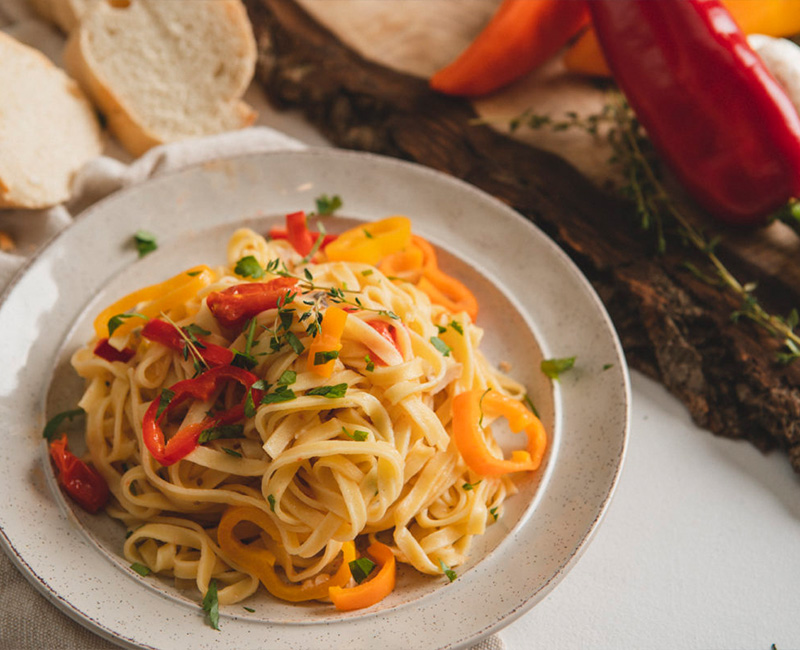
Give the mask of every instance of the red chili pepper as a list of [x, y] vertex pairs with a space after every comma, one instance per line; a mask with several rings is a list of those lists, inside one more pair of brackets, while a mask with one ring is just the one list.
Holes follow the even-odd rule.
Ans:
[[[286, 229], [282, 229], [277, 227], [273, 228], [269, 231], [269, 236], [273, 239], [287, 239], [292, 246], [300, 255], [305, 256], [309, 254], [320, 235], [320, 232], [312, 232], [308, 229], [306, 216], [304, 212], [300, 211], [286, 215]], [[338, 235], [325, 235], [320, 245], [320, 249], [324, 249], [328, 244], [336, 239]]]
[[[181, 352], [185, 350], [187, 343], [174, 326], [167, 322], [159, 319], [149, 320], [142, 330], [142, 336], [147, 339], [161, 344], [171, 349]], [[210, 366], [230, 365], [235, 355], [233, 351], [222, 346], [207, 342], [202, 337], [196, 337], [200, 344], [195, 346], [203, 360]]]
[[786, 94], [751, 48], [720, 0], [594, 0], [587, 3], [603, 50], [616, 80], [656, 148], [699, 204], [725, 223], [757, 224], [800, 192], [800, 117]]
[[242, 384], [252, 396], [253, 404], [259, 404], [264, 392], [251, 387], [259, 378], [248, 371], [238, 367], [228, 365], [215, 367], [195, 378], [184, 380], [174, 384], [169, 390], [174, 394], [167, 404], [162, 404], [160, 399], [155, 399], [148, 408], [143, 419], [143, 441], [152, 456], [163, 466], [168, 466], [182, 459], [197, 447], [200, 434], [208, 428], [235, 423], [245, 418], [245, 406], [246, 394], [241, 403], [216, 416], [210, 416], [200, 422], [182, 428], [165, 443], [165, 437], [160, 423], [169, 413], [188, 399], [207, 401], [222, 382], [232, 380]]
[[[367, 321], [368, 326], [369, 325], [388, 341], [400, 352], [397, 341], [396, 330], [393, 325], [382, 320], [377, 319], [373, 320]], [[383, 366], [387, 365], [377, 354], [375, 361], [379, 366]]]
[[109, 497], [109, 488], [103, 476], [93, 467], [75, 457], [67, 448], [67, 435], [62, 435], [61, 439], [53, 440], [49, 446], [49, 454], [56, 469], [58, 482], [72, 499], [89, 512], [94, 514], [105, 506]]
[[135, 351], [129, 348], [124, 348], [123, 350], [119, 350], [111, 345], [108, 338], [104, 338], [99, 340], [94, 349], [93, 353], [101, 358], [110, 362], [120, 361], [126, 363], [135, 355]]
[[298, 281], [294, 278], [279, 277], [265, 283], [245, 283], [233, 286], [220, 292], [212, 292], [207, 298], [207, 305], [220, 324], [226, 327], [233, 328], [241, 325], [247, 320], [266, 310], [277, 307], [279, 301]]
[[452, 63], [435, 74], [430, 80], [430, 85], [434, 89], [447, 94], [473, 97], [491, 93], [525, 75], [555, 55], [588, 22], [587, 3], [579, 0], [504, 0], [488, 24], [469, 47]]

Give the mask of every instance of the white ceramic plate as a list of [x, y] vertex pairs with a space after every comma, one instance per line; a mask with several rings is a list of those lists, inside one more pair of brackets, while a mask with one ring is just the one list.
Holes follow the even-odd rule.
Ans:
[[[46, 248], [9, 289], [0, 308], [0, 413], [4, 441], [0, 454], [0, 542], [10, 557], [40, 591], [73, 618], [121, 645], [139, 648], [338, 648], [432, 648], [465, 646], [504, 626], [539, 602], [576, 562], [607, 507], [623, 461], [629, 420], [629, 388], [625, 363], [615, 332], [598, 298], [569, 258], [535, 227], [501, 203], [470, 186], [426, 168], [376, 156], [331, 150], [241, 156], [164, 176], [116, 194], [92, 207]], [[512, 375], [527, 384], [551, 436], [551, 446], [540, 472], [520, 482], [520, 492], [508, 501], [504, 514], [475, 545], [456, 582], [404, 573], [395, 592], [375, 609], [339, 615], [323, 605], [299, 606], [279, 604], [263, 593], [248, 602], [253, 614], [240, 605], [223, 608], [220, 632], [205, 624], [197, 593], [180, 591], [168, 582], [136, 575], [121, 556], [124, 528], [104, 515], [91, 516], [72, 506], [55, 485], [40, 432], [49, 415], [73, 407], [82, 385], [68, 366], [69, 354], [90, 337], [90, 321], [99, 308], [132, 289], [157, 281], [197, 263], [222, 263], [228, 235], [243, 223], [264, 232], [290, 211], [314, 209], [314, 199], [321, 194], [340, 194], [348, 219], [373, 220], [401, 212], [412, 219], [415, 231], [439, 247], [442, 266], [474, 288], [482, 309], [477, 321], [485, 330], [484, 349], [492, 362], [509, 361]], [[539, 371], [541, 358], [577, 356], [576, 367], [554, 384]], [[140, 261], [131, 245], [133, 232], [141, 227], [157, 234], [160, 249]], [[329, 232], [351, 225], [351, 220], [335, 217], [326, 223]], [[80, 436], [71, 436], [71, 442], [80, 452]]]

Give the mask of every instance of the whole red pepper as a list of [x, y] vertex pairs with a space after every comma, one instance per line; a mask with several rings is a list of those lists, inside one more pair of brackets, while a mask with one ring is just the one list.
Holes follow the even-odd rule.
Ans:
[[597, 34], [613, 74], [657, 150], [699, 204], [722, 221], [737, 224], [757, 224], [800, 192], [800, 117], [785, 92], [751, 48], [720, 0], [592, 0], [588, 4]]
[[[147, 339], [161, 344], [171, 349], [181, 352], [185, 350], [187, 343], [175, 327], [168, 322], [158, 319], [151, 319], [142, 330], [142, 336]], [[201, 337], [196, 337], [201, 345], [195, 346], [203, 360], [210, 366], [229, 365], [233, 360], [235, 355], [233, 351], [225, 347], [207, 342]]]
[[233, 286], [220, 292], [212, 292], [207, 298], [207, 305], [220, 324], [229, 328], [239, 327], [246, 321], [264, 311], [277, 307], [280, 299], [298, 282], [295, 278], [279, 277], [265, 283], [245, 283]]
[[53, 440], [49, 446], [49, 453], [56, 470], [58, 482], [72, 499], [89, 512], [94, 514], [105, 506], [109, 497], [109, 488], [104, 478], [95, 468], [88, 465], [74, 456], [67, 448], [67, 436], [63, 434], [60, 439]]
[[198, 377], [177, 382], [168, 390], [173, 394], [165, 405], [160, 398], [153, 400], [145, 413], [142, 424], [144, 444], [153, 457], [163, 466], [169, 466], [182, 459], [197, 447], [200, 435], [204, 430], [241, 421], [245, 416], [245, 403], [247, 392], [241, 403], [216, 416], [209, 416], [202, 421], [182, 428], [165, 443], [165, 437], [160, 423], [167, 414], [189, 399], [207, 401], [221, 383], [232, 380], [242, 384], [251, 395], [254, 405], [260, 403], [264, 391], [252, 387], [258, 381], [258, 377], [248, 371], [238, 367], [228, 365], [212, 368]]

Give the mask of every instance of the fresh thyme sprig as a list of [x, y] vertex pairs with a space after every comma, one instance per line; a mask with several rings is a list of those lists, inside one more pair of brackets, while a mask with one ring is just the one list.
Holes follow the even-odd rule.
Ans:
[[160, 315], [168, 323], [177, 331], [185, 343], [184, 354], [184, 359], [188, 358], [188, 353], [192, 352], [195, 374], [202, 372], [203, 368], [208, 369], [209, 367], [207, 363], [197, 348], [196, 344], [205, 347], [197, 339], [195, 335], [187, 332], [170, 318], [167, 314], [162, 311]]
[[[575, 112], [566, 113], [563, 119], [558, 120], [528, 110], [510, 121], [509, 126], [512, 132], [523, 126], [534, 129], [549, 128], [556, 131], [578, 128], [595, 137], [605, 136], [612, 150], [611, 163], [620, 173], [625, 182], [616, 188], [619, 194], [634, 202], [643, 229], [655, 229], [657, 252], [662, 253], [666, 250], [665, 224], [669, 223], [682, 240], [703, 254], [711, 265], [716, 276], [705, 273], [689, 262], [683, 266], [704, 282], [723, 286], [741, 301], [740, 307], [730, 315], [734, 323], [743, 317], [749, 320], [782, 342], [783, 348], [777, 355], [777, 361], [785, 365], [800, 357], [800, 336], [794, 331], [800, 320], [797, 310], [793, 309], [787, 317], [771, 314], [764, 309], [754, 294], [756, 283], [741, 283], [714, 253], [720, 238], [709, 238], [688, 218], [668, 192], [660, 178], [658, 161], [645, 132], [622, 95], [615, 92], [599, 113], [582, 118]], [[800, 232], [800, 203], [792, 201], [775, 216]]]

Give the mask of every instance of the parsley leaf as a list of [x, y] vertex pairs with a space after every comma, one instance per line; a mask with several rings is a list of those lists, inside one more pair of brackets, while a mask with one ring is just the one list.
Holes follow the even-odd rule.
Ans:
[[46, 424], [43, 430], [43, 438], [46, 438], [49, 442], [53, 440], [59, 428], [65, 420], [71, 420], [80, 415], [85, 415], [85, 410], [79, 407], [77, 408], [59, 413], [51, 418]]
[[174, 392], [168, 389], [162, 389], [159, 400], [159, 404], [156, 412], [155, 419], [157, 420], [168, 406], [171, 400], [174, 398], [175, 394]]
[[373, 561], [366, 557], [362, 557], [349, 562], [349, 566], [351, 574], [355, 581], [359, 584], [365, 580], [374, 569], [376, 565]]
[[366, 369], [369, 372], [373, 372], [375, 369], [375, 365], [371, 358], [369, 354], [365, 355]]
[[464, 331], [462, 325], [458, 322], [454, 320], [449, 323], [449, 324], [455, 331], [462, 335], [464, 334]]
[[245, 417], [250, 418], [255, 417], [256, 413], [256, 409], [252, 392], [252, 389], [249, 388], [246, 394], [244, 406], [244, 413]]
[[143, 577], [145, 577], [151, 573], [150, 568], [143, 564], [138, 562], [135, 562], [129, 566], [136, 572]]
[[352, 439], [356, 441], [365, 441], [369, 434], [367, 431], [359, 430], [355, 430], [352, 434], [346, 427], [342, 426], [342, 430], [345, 435]]
[[551, 379], [558, 381], [560, 374], [573, 368], [576, 358], [576, 357], [546, 359], [541, 362], [541, 369], [544, 374]]
[[243, 606], [243, 609], [251, 613], [254, 613], [256, 610], [252, 608], [245, 606]]
[[332, 350], [330, 351], [324, 351], [316, 352], [314, 358], [314, 365], [323, 365], [328, 362], [338, 358], [340, 352]]
[[444, 356], [446, 357], [450, 355], [451, 348], [442, 340], [436, 336], [430, 337], [430, 341], [435, 348]]
[[539, 413], [531, 399], [527, 393], [523, 397], [523, 401], [537, 418], [539, 417]]
[[153, 233], [139, 228], [134, 235], [134, 242], [140, 258], [157, 249], [157, 242], [156, 237]]
[[267, 497], [267, 500], [270, 506], [271, 511], [275, 513], [275, 505], [276, 501], [274, 495], [270, 493]]
[[470, 491], [474, 489], [477, 485], [481, 483], [481, 479], [478, 482], [472, 483], [467, 482], [462, 485], [462, 488], [466, 491]]
[[337, 210], [342, 207], [343, 203], [339, 195], [330, 196], [324, 194], [316, 198], [316, 212], [321, 216], [325, 216], [333, 214]]
[[212, 628], [216, 630], [220, 630], [219, 623], [219, 606], [216, 580], [212, 579], [209, 583], [207, 592], [202, 602], [203, 610], [207, 613], [209, 622]]
[[134, 317], [137, 317], [148, 321], [148, 317], [140, 313], [132, 311], [118, 314], [110, 318], [107, 325], [109, 336], [112, 336], [115, 330], [123, 324], [124, 320]]
[[440, 559], [439, 563], [443, 571], [444, 575], [448, 578], [451, 583], [457, 578], [457, 573], [449, 567]]
[[297, 373], [292, 370], [285, 370], [282, 374], [278, 381], [278, 385], [288, 386], [295, 383]]
[[252, 384], [251, 388], [255, 390], [266, 391], [270, 389], [271, 385], [263, 379], [260, 379]]
[[229, 455], [240, 458], [242, 458], [242, 454], [241, 453], [229, 448], [223, 448], [223, 451]]
[[496, 506], [489, 510], [490, 513], [493, 517], [495, 522], [498, 518], [498, 507]]
[[331, 399], [335, 398], [339, 398], [344, 396], [348, 387], [348, 383], [341, 383], [331, 386], [324, 386], [313, 388], [307, 391], [305, 395], [313, 395], [326, 397]]
[[297, 355], [301, 355], [305, 348], [303, 344], [293, 332], [288, 331], [285, 336], [287, 341]]
[[285, 386], [279, 386], [275, 392], [262, 396], [261, 404], [269, 404], [280, 403], [296, 399], [296, 395], [293, 390], [289, 389]]
[[236, 274], [242, 277], [250, 277], [255, 279], [259, 279], [265, 276], [266, 272], [264, 268], [259, 263], [257, 259], [254, 256], [250, 255], [244, 257], [237, 261], [234, 270]]
[[210, 427], [202, 431], [198, 439], [198, 444], [202, 444], [206, 442], [221, 438], [237, 438], [243, 436], [243, 425], [227, 424], [229, 425], [221, 425]]

